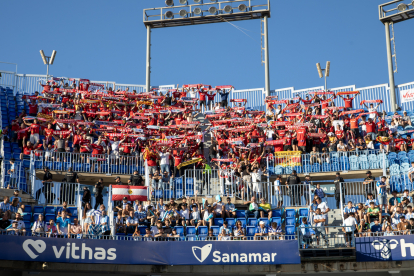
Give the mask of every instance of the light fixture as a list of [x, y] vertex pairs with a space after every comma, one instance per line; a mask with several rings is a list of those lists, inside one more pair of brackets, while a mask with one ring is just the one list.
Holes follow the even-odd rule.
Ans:
[[187, 0], [179, 0], [179, 3], [183, 5], [187, 5]]
[[323, 75], [322, 70], [320, 64], [321, 63], [318, 63], [316, 64], [318, 72], [320, 78], [323, 78]]
[[174, 6], [174, 4], [173, 0], [166, 0], [165, 3], [167, 6]]
[[330, 69], [330, 61], [327, 61], [325, 72], [325, 76], [328, 77], [329, 77]]
[[247, 6], [244, 4], [240, 4], [238, 7], [239, 11], [241, 12], [245, 12], [247, 10]]
[[224, 12], [228, 13], [232, 13], [233, 9], [232, 6], [228, 5], [226, 5], [223, 10], [224, 10]]
[[194, 3], [198, 4], [202, 4], [204, 2], [201, 0], [194, 0]]
[[197, 15], [202, 15], [202, 11], [201, 8], [198, 7], [194, 9], [194, 14]]
[[214, 15], [217, 14], [218, 11], [216, 7], [213, 6], [208, 9], [208, 11], [211, 12], [209, 13]]
[[48, 64], [46, 58], [45, 54], [44, 56], [44, 51], [42, 50], [40, 50], [40, 53], [42, 58], [45, 65]]
[[406, 10], [407, 10], [408, 6], [406, 4], [402, 3], [398, 5], [397, 8], [400, 12], [402, 12]]
[[53, 49], [52, 55], [49, 62], [50, 65], [53, 65], [54, 60], [57, 52], [54, 50]]
[[168, 11], [165, 13], [165, 17], [169, 19], [173, 19], [174, 17], [174, 15], [172, 11]]
[[179, 14], [181, 17], [185, 17], [189, 14], [188, 13], [187, 11], [183, 9], [184, 10], [180, 10], [179, 13]]

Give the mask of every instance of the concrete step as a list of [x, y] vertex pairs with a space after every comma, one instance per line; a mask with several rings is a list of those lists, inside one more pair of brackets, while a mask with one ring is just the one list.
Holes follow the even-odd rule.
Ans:
[[[21, 191], [20, 190], [19, 196], [22, 200], [22, 203], [26, 205], [33, 205], [37, 204], [37, 201], [29, 194], [24, 193]], [[0, 200], [3, 201], [5, 196], [13, 197], [13, 195], [14, 189], [0, 189]]]

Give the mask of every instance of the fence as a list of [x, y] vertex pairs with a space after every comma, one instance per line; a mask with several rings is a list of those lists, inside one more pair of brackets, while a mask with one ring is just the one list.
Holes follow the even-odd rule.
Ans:
[[1, 174], [2, 179], [1, 184], [2, 182], [2, 188], [7, 188], [8, 185], [10, 185], [10, 188], [18, 189], [27, 193], [29, 192], [28, 187], [26, 180], [25, 173], [23, 165], [23, 162], [18, 162], [17, 160], [14, 164], [14, 173], [8, 171], [11, 169], [11, 163], [5, 160], [5, 162], [2, 162], [2, 176]]
[[79, 153], [59, 152], [49, 152], [41, 151], [31, 155], [31, 162], [33, 162], [35, 169], [42, 169], [43, 167], [47, 167], [53, 171], [66, 171], [71, 167], [74, 172], [95, 173], [99, 174], [103, 173], [110, 174], [132, 174], [136, 169], [140, 174], [144, 174], [145, 166], [143, 160], [140, 156], [128, 156], [109, 154], [110, 155], [100, 154]]
[[[307, 249], [311, 250], [318, 249], [333, 249], [349, 247], [355, 247], [355, 236], [353, 232], [348, 233], [340, 232], [333, 233], [332, 229], [342, 229], [343, 226], [333, 226], [309, 227], [301, 225], [297, 229], [297, 235], [299, 238], [299, 249], [305, 250]], [[326, 229], [328, 229], [330, 234], [326, 234]]]
[[272, 175], [291, 174], [293, 169], [298, 173], [306, 173], [329, 172], [361, 170], [378, 169], [386, 169], [390, 163], [387, 160], [386, 155], [380, 150], [355, 150], [357, 151], [343, 152], [310, 153], [308, 154], [275, 156], [273, 157], [267, 157], [267, 162], [268, 172]]

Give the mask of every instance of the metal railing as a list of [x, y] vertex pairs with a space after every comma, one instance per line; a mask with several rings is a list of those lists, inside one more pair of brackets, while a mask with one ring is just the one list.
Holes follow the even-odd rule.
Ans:
[[61, 205], [65, 201], [71, 206], [77, 206], [76, 202], [77, 198], [77, 194], [79, 193], [81, 184], [77, 183], [57, 182], [43, 182], [42, 180], [36, 179], [33, 185], [32, 196], [37, 200], [39, 204], [54, 205]]
[[66, 171], [71, 167], [74, 172], [78, 172], [102, 174], [102, 173], [109, 174], [133, 174], [136, 169], [140, 174], [144, 174], [145, 167], [142, 156], [129, 156], [109, 154], [74, 153], [62, 152], [48, 152], [42, 151], [31, 155], [31, 160], [34, 164], [35, 169], [40, 169], [47, 167], [53, 171]]
[[165, 234], [165, 236], [156, 237], [152, 236], [146, 236], [145, 234], [133, 235], [102, 235], [78, 234], [62, 234], [42, 232], [0, 230], [0, 235], [14, 235], [32, 237], [55, 238], [55, 237], [71, 239], [96, 239], [120, 241], [258, 241], [281, 240], [297, 240], [297, 234], [287, 235], [282, 233], [275, 235], [270, 235], [261, 237], [257, 236], [240, 236], [236, 237], [232, 236], [208, 235], [186, 235], [188, 236], [178, 235], [172, 236]]
[[355, 236], [353, 232], [346, 233], [342, 232], [333, 233], [329, 230], [330, 235], [326, 233], [326, 229], [336, 229], [338, 228], [342, 230], [342, 226], [322, 226], [318, 227], [312, 226], [305, 226], [301, 225], [296, 229], [299, 240], [299, 249], [312, 249], [310, 250], [319, 249], [331, 249], [351, 247], [355, 247]]
[[380, 150], [355, 150], [357, 151], [339, 152], [328, 152], [324, 153], [318, 152], [291, 156], [267, 157], [268, 172], [272, 175], [285, 174], [291, 174], [293, 169], [298, 173], [312, 173], [325, 172], [348, 171], [360, 170], [381, 169], [386, 169], [390, 163], [387, 160], [386, 155]]

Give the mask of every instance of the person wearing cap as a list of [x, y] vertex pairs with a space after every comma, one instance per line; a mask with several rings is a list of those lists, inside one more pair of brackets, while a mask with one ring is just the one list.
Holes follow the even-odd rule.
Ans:
[[379, 205], [379, 209], [382, 211], [383, 206], [385, 210], [385, 213], [388, 213], [387, 190], [386, 191], [387, 186], [388, 186], [386, 182], [387, 178], [386, 176], [382, 176], [380, 181], [377, 182], [376, 185], [378, 200]]
[[219, 229], [219, 233], [222, 233], [223, 229], [227, 235], [231, 235], [229, 234], [233, 232], [232, 231], [228, 224], [229, 223], [225, 220], [224, 219], [223, 224]]
[[48, 167], [44, 167], [44, 174], [42, 184], [43, 184], [42, 188], [38, 189], [35, 194], [35, 199], [39, 201], [40, 195], [43, 193], [45, 197], [46, 201], [46, 203], [53, 203], [56, 197], [55, 193], [52, 192], [54, 186], [53, 181], [53, 176], [50, 172]]
[[138, 172], [136, 169], [132, 175], [131, 175], [129, 180], [128, 181], [128, 185], [137, 186], [143, 186], [143, 179], [141, 175], [140, 176]]
[[365, 187], [366, 195], [370, 194], [368, 193], [373, 193], [374, 195], [375, 187], [375, 177], [372, 176], [371, 171], [367, 171], [366, 174], [366, 178], [364, 180], [363, 185], [367, 185]]
[[401, 198], [397, 196], [398, 192], [395, 190], [393, 191], [392, 192], [393, 198], [392, 196], [389, 200], [390, 211], [391, 213], [394, 212], [395, 208], [401, 203]]
[[396, 226], [400, 221], [401, 216], [405, 214], [402, 211], [402, 209], [399, 205], [395, 210], [394, 214], [393, 212], [391, 216], [392, 221]]
[[268, 235], [268, 230], [264, 221], [260, 221], [259, 224], [259, 225], [256, 229], [256, 234], [255, 232], [254, 239], [257, 240], [266, 240]]
[[234, 204], [232, 203], [231, 202], [231, 198], [229, 197], [227, 197], [227, 202], [224, 207], [225, 214], [224, 212], [224, 218], [236, 218], [236, 209]]
[[213, 207], [212, 205], [214, 212], [214, 218], [225, 218], [225, 207], [222, 202], [222, 198], [219, 196], [215, 198], [217, 201], [213, 203]]
[[16, 187], [17, 181], [17, 175], [15, 165], [15, 160], [16, 159], [12, 158], [9, 160], [11, 167], [10, 165], [10, 169], [6, 173], [10, 175], [10, 181], [9, 183], [11, 187]]
[[11, 227], [7, 228], [6, 231], [7, 231], [7, 235], [21, 235], [22, 231], [23, 233], [22, 229], [20, 229], [18, 225], [18, 221], [14, 220], [11, 225]]

